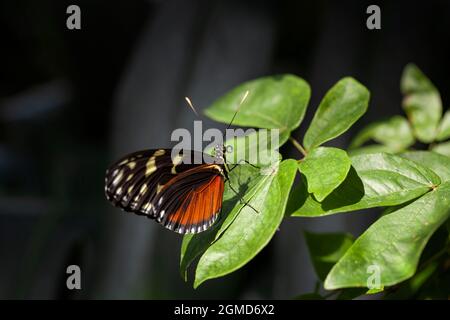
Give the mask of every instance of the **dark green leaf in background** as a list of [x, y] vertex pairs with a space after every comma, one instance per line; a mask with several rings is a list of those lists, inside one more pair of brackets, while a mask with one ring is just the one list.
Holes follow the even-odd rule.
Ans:
[[407, 115], [409, 120], [412, 124], [414, 133], [419, 140], [426, 143], [432, 142], [436, 137], [438, 128], [442, 114], [442, 104], [440, 95], [438, 91], [428, 78], [413, 64], [410, 64], [405, 67], [401, 81], [401, 89], [404, 96], [403, 103], [403, 107]]
[[439, 141], [443, 141], [449, 139], [450, 137], [450, 110], [447, 110], [443, 117], [439, 126], [437, 135], [436, 139]]
[[320, 234], [318, 233], [304, 232], [305, 238], [309, 251], [310, 256], [316, 273], [320, 280], [324, 281], [327, 275], [336, 262], [342, 257], [347, 250], [353, 243], [354, 239], [352, 235], [341, 233], [324, 233]]
[[337, 82], [326, 94], [320, 104], [306, 133], [303, 140], [304, 146], [307, 150], [320, 145], [340, 135], [346, 131], [366, 112], [369, 100], [370, 93], [364, 86], [354, 79], [350, 77], [346, 77]]
[[369, 125], [358, 133], [352, 141], [349, 148], [352, 149], [358, 148], [368, 141], [372, 140], [388, 147], [391, 152], [398, 152], [404, 150], [413, 144], [414, 144], [415, 140], [408, 121], [403, 116], [394, 116], [389, 119], [373, 123]]
[[402, 93], [407, 94], [418, 92], [425, 92], [435, 90], [435, 86], [432, 83], [415, 64], [409, 64], [405, 66], [401, 79], [401, 89]]

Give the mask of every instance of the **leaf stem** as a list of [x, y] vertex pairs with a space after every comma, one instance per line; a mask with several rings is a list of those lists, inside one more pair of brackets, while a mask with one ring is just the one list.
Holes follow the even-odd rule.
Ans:
[[303, 156], [306, 156], [307, 154], [306, 150], [302, 147], [302, 146], [296, 139], [291, 136], [290, 135], [289, 139], [296, 149], [300, 151], [300, 154], [301, 152]]

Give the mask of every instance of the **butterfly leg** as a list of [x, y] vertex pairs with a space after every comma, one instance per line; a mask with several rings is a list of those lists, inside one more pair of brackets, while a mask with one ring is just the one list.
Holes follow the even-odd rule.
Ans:
[[[244, 204], [244, 208], [245, 206], [249, 206], [252, 209], [257, 213], [259, 213], [259, 211], [257, 210], [246, 201], [243, 200], [241, 196], [240, 199], [239, 197], [240, 202]], [[235, 194], [239, 196], [239, 194], [232, 186], [230, 182], [231, 181], [227, 181], [229, 182], [229, 185], [231, 189]]]
[[240, 163], [242, 161], [251, 166], [254, 168], [261, 169], [261, 168], [255, 165], [254, 165], [248, 161], [244, 159], [242, 159], [237, 163]]
[[252, 164], [248, 161], [244, 159], [241, 159], [238, 163], [233, 165], [229, 170], [229, 172], [230, 172], [238, 166], [242, 161], [246, 163], [247, 164], [248, 164], [254, 168], [260, 169], [261, 168], [257, 166]]

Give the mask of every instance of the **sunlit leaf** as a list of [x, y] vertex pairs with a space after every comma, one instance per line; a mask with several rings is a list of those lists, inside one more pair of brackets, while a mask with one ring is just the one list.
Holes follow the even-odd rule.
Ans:
[[324, 201], [320, 203], [307, 193], [305, 186], [301, 184], [292, 191], [290, 198], [289, 209], [293, 216], [302, 216], [309, 217], [320, 216], [363, 209], [381, 206], [392, 206], [401, 204], [418, 197], [429, 191], [440, 184], [440, 179], [433, 171], [414, 162], [394, 155], [379, 153], [381, 154], [368, 154], [351, 157], [353, 167], [350, 170], [344, 182], [327, 197]]
[[246, 82], [236, 87], [221, 97], [205, 110], [205, 114], [212, 119], [220, 122], [228, 124], [231, 120], [247, 91], [249, 92], [245, 100], [235, 118], [233, 124], [246, 127], [252, 127], [272, 129], [280, 129], [281, 133], [292, 131], [299, 126], [303, 119], [310, 97], [310, 87], [304, 80], [294, 75], [287, 74], [260, 78]]
[[266, 246], [275, 233], [283, 217], [289, 192], [293, 182], [297, 169], [297, 163], [293, 160], [286, 160], [280, 163], [279, 168], [272, 168], [272, 171], [266, 171], [267, 177], [261, 187], [253, 196], [250, 203], [259, 212], [256, 212], [248, 206], [244, 206], [221, 236], [211, 244], [201, 257], [198, 263], [195, 276], [194, 287], [198, 287], [202, 283], [207, 280], [228, 274], [238, 269], [244, 265]]
[[354, 79], [350, 77], [346, 77], [337, 82], [326, 94], [320, 104], [306, 133], [303, 140], [304, 146], [307, 150], [320, 145], [340, 135], [346, 131], [366, 112], [370, 96], [369, 92], [364, 86]]
[[432, 151], [448, 157], [450, 157], [450, 141], [445, 142], [434, 145], [431, 149]]
[[354, 243], [332, 269], [325, 280], [325, 288], [329, 290], [348, 287], [366, 287], [368, 278], [371, 274], [368, 270], [379, 269], [380, 286], [391, 286], [411, 277], [415, 272], [422, 251], [428, 240], [436, 229], [450, 217], [450, 182], [446, 182], [405, 207], [382, 217], [366, 230]]
[[314, 194], [315, 198], [320, 202], [325, 198], [344, 181], [351, 166], [351, 162], [345, 151], [337, 148], [325, 147], [319, 147], [311, 150], [303, 160], [299, 164], [299, 169], [307, 179], [308, 192]]
[[439, 176], [442, 182], [450, 181], [450, 158], [444, 156], [433, 152], [425, 151], [410, 151], [401, 154], [400, 156], [404, 157], [430, 169]]
[[[226, 183], [223, 198], [223, 206], [219, 220], [209, 229], [203, 232], [196, 234], [189, 234], [184, 236], [182, 242], [180, 262], [180, 272], [183, 278], [187, 281], [187, 269], [191, 263], [205, 251], [227, 228], [234, 220], [241, 210], [243, 210], [244, 205], [243, 201], [251, 201], [252, 197], [263, 185], [268, 176], [261, 175], [258, 169], [248, 165], [240, 165], [229, 174], [230, 181]], [[230, 188], [230, 184], [239, 193], [238, 195]]]

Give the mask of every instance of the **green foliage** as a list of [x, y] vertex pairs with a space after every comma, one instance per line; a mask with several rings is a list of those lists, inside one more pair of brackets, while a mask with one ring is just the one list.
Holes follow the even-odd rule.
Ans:
[[345, 181], [323, 201], [319, 202], [306, 192], [307, 188], [301, 184], [292, 191], [289, 208], [298, 208], [290, 214], [294, 216], [313, 217], [377, 207], [391, 206], [398, 205], [418, 197], [429, 191], [441, 182], [439, 177], [432, 171], [412, 161], [391, 154], [380, 153], [376, 154], [364, 154], [351, 157], [352, 167]]
[[430, 143], [436, 138], [437, 130], [442, 114], [442, 104], [439, 92], [437, 90], [428, 78], [414, 65], [410, 64], [405, 67], [401, 81], [401, 89], [404, 96], [403, 103], [403, 107], [412, 125], [417, 138], [421, 141], [426, 143]]
[[[400, 153], [406, 150], [413, 145], [417, 141], [430, 144], [428, 149], [449, 156], [449, 143], [437, 143], [450, 139], [450, 112], [448, 109], [442, 118], [442, 103], [439, 91], [425, 75], [414, 64], [409, 64], [404, 69], [401, 81], [401, 91], [404, 96], [402, 104], [408, 119], [399, 116], [395, 116], [387, 120], [373, 123], [362, 130], [355, 136], [350, 146], [351, 154], [381, 152]], [[362, 146], [369, 141], [373, 141], [379, 144]]]
[[341, 80], [329, 90], [321, 102], [307, 131], [303, 140], [304, 146], [307, 150], [320, 145], [327, 141], [337, 137], [346, 131], [366, 112], [370, 95], [367, 89], [353, 78], [348, 77]]
[[[285, 160], [278, 167], [277, 163], [256, 181], [252, 181], [254, 187], [248, 190], [256, 190], [251, 196], [248, 191], [242, 198], [246, 201], [251, 201], [252, 207], [242, 205], [238, 200], [230, 213], [215, 229], [192, 236], [186, 236], [183, 242], [181, 264], [185, 269], [196, 255], [202, 254], [196, 269], [194, 287], [209, 279], [215, 278], [229, 273], [241, 267], [254, 257], [272, 238], [282, 220], [288, 196], [297, 168], [296, 162], [292, 160]], [[252, 178], [255, 174], [254, 169], [250, 167], [248, 173], [240, 173]]]
[[447, 110], [443, 117], [439, 126], [436, 139], [437, 141], [441, 141], [446, 140], [450, 138], [450, 110]]
[[[227, 156], [235, 162], [249, 157], [262, 148], [268, 151], [268, 155], [253, 161], [260, 166], [240, 165], [232, 172], [225, 188], [222, 215], [213, 227], [199, 234], [185, 236], [182, 243], [180, 269], [183, 278], [187, 280], [189, 266], [195, 264], [194, 288], [208, 280], [226, 275], [242, 267], [269, 243], [284, 217], [318, 217], [359, 210], [363, 215], [366, 208], [383, 208], [383, 214], [357, 238], [345, 233], [304, 233], [313, 266], [324, 289], [332, 291], [323, 295], [317, 287], [314, 293], [299, 295], [295, 299], [352, 299], [364, 294], [380, 294], [387, 298], [398, 297], [432, 297], [442, 295], [442, 284], [431, 285], [433, 277], [441, 277], [442, 266], [449, 254], [450, 174], [450, 114], [448, 110], [442, 118], [442, 104], [439, 92], [429, 79], [414, 65], [407, 65], [402, 75], [401, 90], [404, 95], [403, 104], [407, 117], [397, 116], [370, 124], [355, 136], [349, 148], [349, 156], [345, 150], [321, 145], [347, 131], [366, 111], [369, 101], [369, 91], [355, 79], [348, 77], [341, 79], [326, 93], [315, 113], [301, 144], [290, 135], [302, 123], [310, 96], [310, 87], [304, 80], [293, 75], [265, 77], [247, 82], [233, 89], [211, 105], [205, 112], [207, 116], [223, 123], [229, 123], [245, 94], [249, 92], [234, 121], [234, 125], [280, 130], [280, 141], [249, 139], [261, 136], [261, 131], [227, 141], [225, 144], [234, 146], [233, 153]], [[289, 139], [301, 154], [301, 158], [282, 160], [277, 149]], [[370, 269], [374, 265], [380, 270], [378, 287], [369, 286]], [[417, 141], [430, 144], [427, 151], [411, 150]], [[445, 233], [442, 241], [430, 241], [438, 234]], [[229, 184], [240, 190], [238, 196], [230, 189]], [[293, 185], [297, 171], [299, 175], [298, 184]]]
[[245, 107], [239, 111], [233, 123], [245, 127], [253, 127], [271, 129], [280, 129], [281, 134], [290, 132], [298, 127], [303, 120], [310, 97], [310, 87], [304, 80], [296, 76], [287, 74], [261, 78], [241, 84], [214, 102], [205, 112], [207, 116], [214, 120], [228, 124], [239, 106], [242, 99], [248, 90], [249, 93], [245, 101]]
[[409, 151], [400, 155], [403, 157], [409, 159], [428, 168], [434, 172], [438, 175], [442, 182], [446, 182], [450, 180], [450, 158], [442, 156], [442, 155], [431, 152], [423, 151]]
[[308, 192], [314, 195], [319, 202], [323, 200], [344, 181], [350, 169], [351, 162], [345, 151], [337, 148], [323, 147], [319, 147], [311, 150], [298, 164], [299, 169], [305, 176], [308, 182]]
[[436, 229], [447, 220], [450, 214], [450, 184], [448, 181], [407, 206], [380, 218], [361, 235], [333, 268], [328, 275], [325, 281], [325, 288], [329, 290], [346, 287], [366, 287], [369, 267], [374, 265], [380, 267], [381, 286], [389, 286], [398, 283], [412, 276], [416, 270], [420, 255], [428, 240]]
[[401, 116], [394, 116], [386, 120], [376, 122], [368, 126], [356, 135], [349, 147], [351, 149], [358, 148], [368, 141], [372, 140], [383, 145], [387, 148], [381, 151], [386, 151], [399, 152], [404, 150], [414, 144], [415, 140], [412, 130], [407, 119]]
[[307, 232], [304, 233], [306, 241], [314, 268], [320, 280], [324, 281], [329, 272], [336, 262], [338, 262], [345, 252], [350, 248], [354, 241], [353, 235], [342, 233], [328, 233], [322, 234]]
[[445, 142], [441, 143], [432, 146], [431, 149], [433, 151], [440, 154], [450, 157], [450, 141]]

